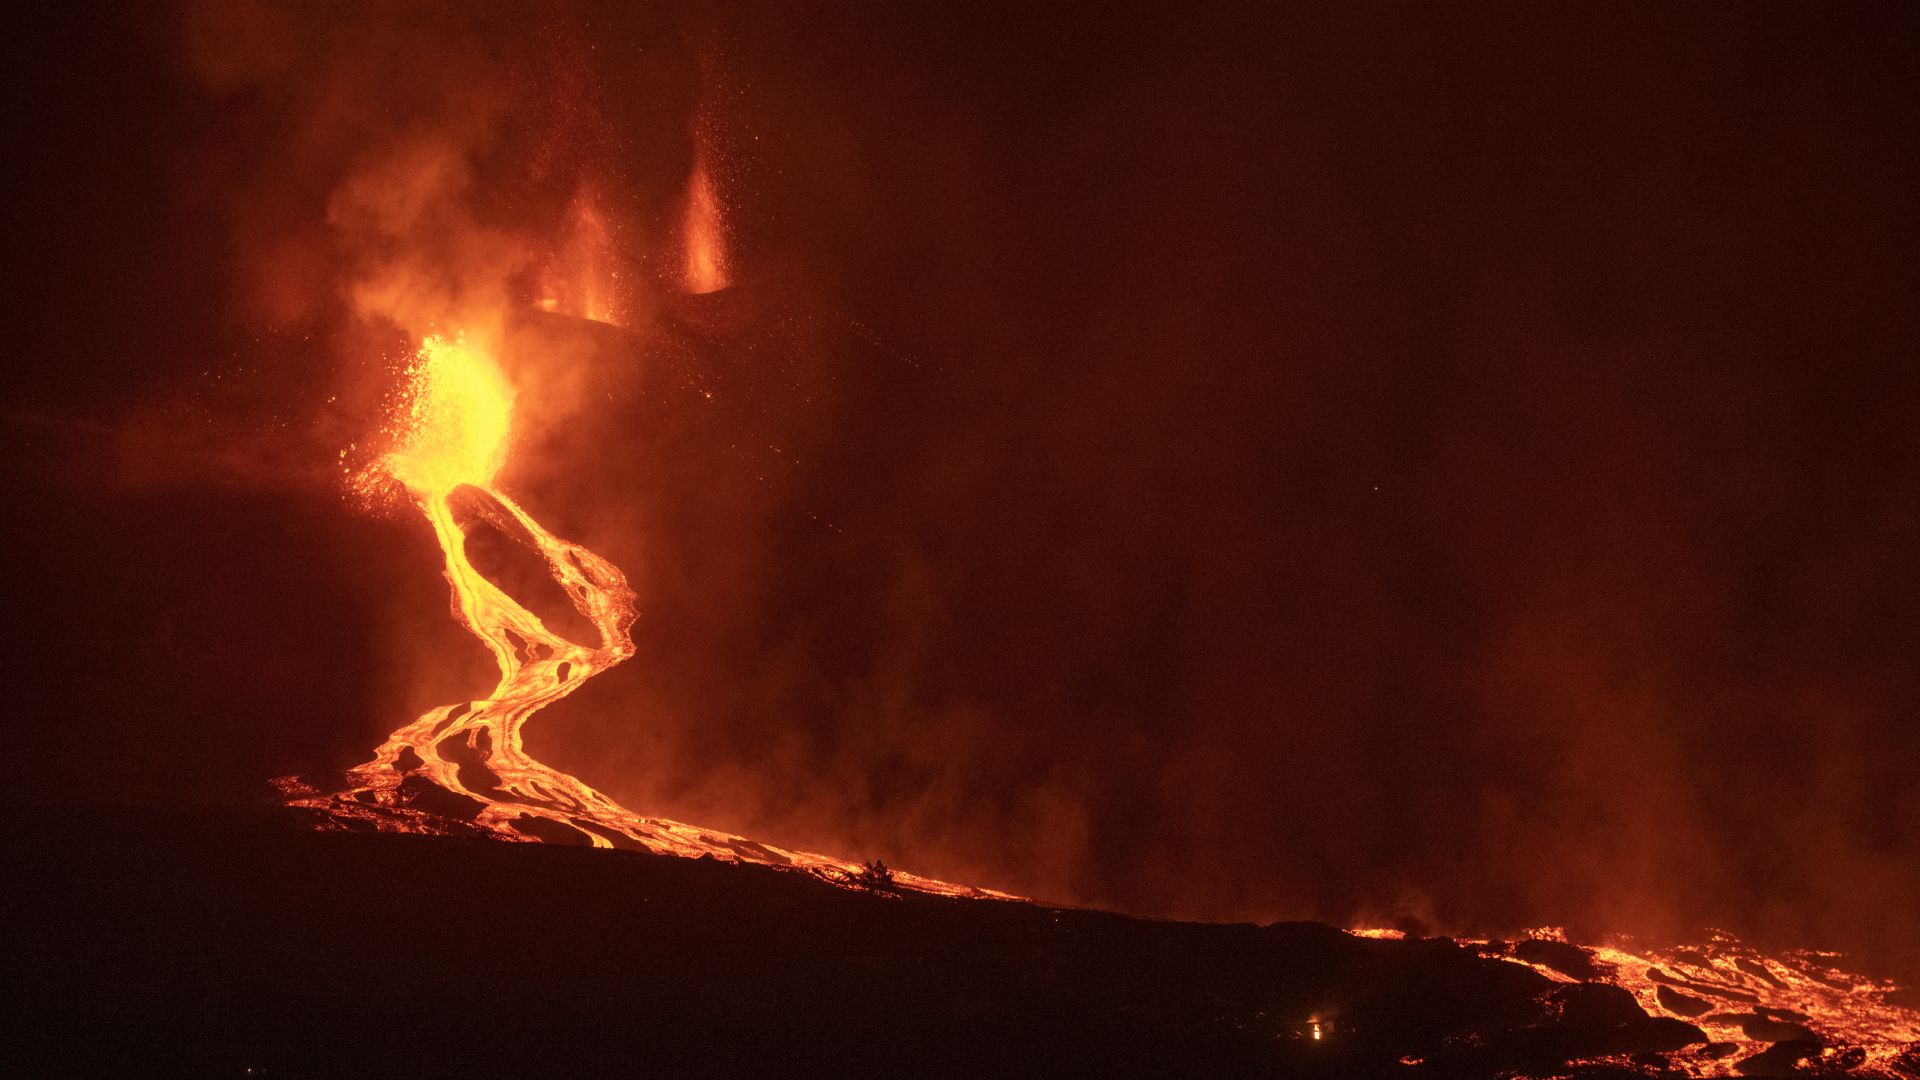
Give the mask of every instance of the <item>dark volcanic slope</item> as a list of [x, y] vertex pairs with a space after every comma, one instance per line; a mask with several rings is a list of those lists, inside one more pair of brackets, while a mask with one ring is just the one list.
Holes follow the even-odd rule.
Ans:
[[[1623, 992], [1605, 986], [1557, 987], [1526, 968], [1483, 959], [1447, 941], [1366, 941], [1314, 923], [1266, 926], [1163, 923], [1024, 904], [854, 892], [776, 869], [533, 844], [305, 831], [282, 812], [109, 815], [55, 821], [16, 817], [15, 930], [23, 932], [28, 1040], [8, 1046], [9, 1075], [375, 1076], [922, 1075], [1488, 1075], [1508, 1067], [1538, 1071], [1574, 1056], [1672, 1047], [1698, 1036], [1687, 1024], [1645, 1018]], [[1311, 1019], [1323, 1020], [1324, 1039], [1309, 1038]]]

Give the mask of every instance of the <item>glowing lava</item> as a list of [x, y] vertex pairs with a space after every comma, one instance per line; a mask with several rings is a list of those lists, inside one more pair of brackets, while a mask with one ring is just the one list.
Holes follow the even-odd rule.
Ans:
[[451, 342], [430, 335], [417, 352], [405, 393], [399, 446], [381, 461], [382, 468], [419, 497], [444, 504], [446, 496], [462, 483], [488, 488], [504, 462], [506, 442], [511, 423], [513, 390], [491, 356], [462, 337]]
[[[399, 481], [422, 508], [442, 549], [457, 616], [491, 651], [500, 679], [485, 697], [436, 707], [390, 735], [371, 761], [350, 771], [349, 790], [327, 796], [284, 782], [294, 804], [323, 811], [330, 824], [407, 832], [447, 832], [450, 816], [501, 838], [557, 840], [793, 867], [841, 884], [871, 883], [871, 874], [856, 863], [764, 845], [747, 839], [633, 813], [577, 778], [535, 761], [523, 750], [522, 729], [532, 715], [633, 654], [634, 595], [619, 569], [589, 550], [551, 534], [493, 484], [505, 458], [512, 417], [513, 389], [488, 348], [476, 338], [434, 336], [421, 343], [396, 418], [395, 446], [361, 482]], [[538, 552], [577, 610], [594, 626], [596, 641], [576, 642], [560, 635], [473, 566], [455, 506], [469, 510]], [[885, 884], [957, 896], [1005, 895], [896, 873]]]
[[[1590, 978], [1629, 990], [1649, 1016], [1672, 1016], [1700, 1027], [1707, 1041], [1668, 1056], [1664, 1069], [1699, 1077], [1738, 1076], [1782, 1068], [1795, 1072], [1843, 1070], [1852, 1076], [1920, 1076], [1920, 1011], [1888, 1000], [1900, 990], [1895, 983], [1845, 972], [1835, 954], [1800, 951], [1769, 955], [1749, 947], [1726, 933], [1715, 931], [1704, 945], [1648, 949], [1623, 938], [1596, 947], [1578, 946], [1591, 965]], [[1557, 982], [1581, 982], [1580, 977], [1535, 958], [1522, 958], [1508, 942], [1460, 942], [1466, 946], [1531, 968]], [[1803, 1066], [1758, 1057], [1777, 1045], [1805, 1054]], [[1531, 940], [1569, 944], [1558, 927], [1529, 931]], [[1362, 929], [1351, 932], [1364, 937], [1397, 938], [1405, 935], [1395, 930]], [[1630, 1061], [1607, 1059], [1606, 1063], [1624, 1071], [1643, 1071]]]
[[[1727, 934], [1716, 932], [1706, 944], [1687, 948], [1641, 949], [1624, 942], [1592, 948], [1594, 962], [1610, 981], [1632, 992], [1650, 1016], [1672, 1015], [1698, 1025], [1722, 1054], [1677, 1055], [1674, 1064], [1697, 1076], [1743, 1075], [1741, 1063], [1779, 1043], [1812, 1043], [1809, 1067], [1832, 1065], [1869, 1075], [1887, 1070], [1920, 1039], [1920, 1011], [1890, 1003], [1886, 998], [1898, 990], [1896, 984], [1849, 973], [1835, 966], [1838, 956], [1804, 951], [1767, 956]], [[1558, 930], [1539, 931], [1552, 940], [1565, 940]], [[1550, 969], [1540, 969], [1554, 978], [1569, 978]]]

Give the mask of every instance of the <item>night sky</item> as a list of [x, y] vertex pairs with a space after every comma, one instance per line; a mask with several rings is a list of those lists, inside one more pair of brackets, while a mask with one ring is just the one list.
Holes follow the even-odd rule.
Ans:
[[[356, 322], [342, 296], [356, 263], [328, 200], [399, 137], [454, 128], [475, 173], [466, 214], [499, 229], [550, 229], [574, 182], [591, 175], [622, 219], [636, 312], [629, 334], [531, 322], [591, 348], [527, 394], [556, 420], [521, 441], [502, 483], [547, 523], [624, 567], [641, 598], [637, 656], [532, 723], [530, 749], [641, 811], [1059, 901], [1201, 919], [1422, 920], [1437, 932], [1500, 931], [1543, 924], [1678, 935], [1716, 924], [1771, 941], [1840, 946], [1920, 976], [1920, 559], [1920, 348], [1916, 37], [1894, 5], [1300, 6], [1251, 18], [1230, 9], [775, 3], [464, 10], [465, 5], [369, 4], [357, 15], [262, 15], [250, 4], [135, 5], [22, 30], [8, 43], [19, 131], [9, 137], [8, 605], [16, 800], [153, 806], [258, 802], [270, 776], [353, 766], [399, 722], [488, 685], [485, 656], [450, 618], [434, 542], [417, 516], [370, 513], [343, 497], [338, 453], [375, 424], [394, 335]], [[702, 109], [719, 144], [737, 287], [706, 298], [673, 295], [671, 215]]]

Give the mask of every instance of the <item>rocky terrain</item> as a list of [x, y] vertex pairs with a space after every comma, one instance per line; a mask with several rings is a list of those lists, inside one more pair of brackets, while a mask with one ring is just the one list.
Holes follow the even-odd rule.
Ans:
[[[475, 1077], [773, 1075], [896, 1076], [998, 1075], [1448, 1077], [1659, 1074], [1698, 1061], [1708, 1042], [1701, 1028], [1672, 1016], [1649, 1016], [1626, 989], [1554, 976], [1447, 939], [1369, 939], [1319, 924], [1219, 925], [1160, 922], [1011, 901], [965, 899], [831, 883], [809, 873], [718, 861], [472, 838], [316, 831], [295, 810], [223, 812], [16, 813], [12, 880], [22, 1021], [6, 1052], [16, 1076]], [[1847, 1067], [1802, 1030], [1784, 1031], [1777, 1053], [1742, 1069]], [[1528, 946], [1533, 962], [1577, 966], [1583, 953]]]

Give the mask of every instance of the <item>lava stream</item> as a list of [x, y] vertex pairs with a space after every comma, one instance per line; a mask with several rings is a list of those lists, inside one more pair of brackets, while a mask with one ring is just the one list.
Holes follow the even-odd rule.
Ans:
[[[422, 504], [442, 549], [461, 621], [490, 648], [500, 669], [500, 680], [486, 699], [437, 707], [391, 735], [372, 761], [350, 772], [360, 791], [373, 793], [380, 802], [394, 803], [404, 777], [413, 775], [484, 804], [474, 821], [494, 830], [515, 829], [525, 832], [528, 815], [580, 829], [595, 846], [612, 846], [612, 840], [588, 823], [613, 824], [628, 813], [603, 794], [571, 776], [538, 763], [524, 752], [520, 730], [533, 713], [565, 696], [590, 677], [625, 660], [634, 650], [627, 630], [634, 617], [633, 597], [620, 570], [586, 549], [553, 536], [500, 491], [487, 486], [477, 490], [521, 528], [517, 531], [536, 548], [579, 611], [593, 622], [601, 641], [594, 647], [563, 639], [474, 568], [465, 551], [465, 534], [453, 516], [452, 493], [429, 493]], [[464, 746], [478, 766], [449, 759], [441, 748]], [[472, 785], [462, 780], [463, 768], [478, 776]]]
[[[1521, 942], [1461, 940], [1463, 947], [1529, 967], [1555, 982], [1599, 981], [1630, 991], [1648, 1016], [1670, 1016], [1697, 1025], [1706, 1039], [1668, 1057], [1658, 1069], [1626, 1060], [1602, 1059], [1623, 1072], [1704, 1077], [1777, 1074], [1768, 1070], [1876, 1077], [1920, 1076], [1920, 1010], [1901, 1003], [1897, 983], [1844, 971], [1836, 954], [1801, 950], [1766, 954], [1721, 931], [1713, 931], [1702, 945], [1652, 948], [1623, 937], [1597, 946], [1574, 945], [1558, 927], [1531, 930]], [[1364, 928], [1351, 931], [1366, 938], [1401, 938], [1399, 930]], [[1777, 1045], [1804, 1053], [1803, 1066], [1779, 1059]]]
[[[321, 811], [335, 825], [407, 832], [445, 832], [446, 814], [421, 812], [418, 803], [458, 809], [476, 827], [500, 838], [560, 840], [694, 857], [705, 856], [801, 869], [838, 883], [875, 880], [860, 864], [758, 843], [748, 839], [633, 813], [590, 785], [532, 759], [523, 748], [522, 729], [532, 715], [633, 654], [634, 596], [619, 568], [585, 548], [555, 536], [493, 484], [503, 460], [512, 411], [512, 390], [486, 348], [465, 339], [435, 337], [423, 341], [409, 375], [396, 446], [362, 482], [398, 481], [413, 496], [436, 532], [459, 620], [488, 646], [499, 668], [500, 679], [486, 698], [436, 707], [390, 735], [371, 761], [350, 770], [348, 790], [326, 796], [288, 782], [291, 804]], [[467, 535], [455, 514], [456, 503], [477, 508], [478, 514], [538, 552], [575, 607], [595, 627], [598, 643], [584, 645], [561, 636], [474, 567], [466, 552]], [[886, 879], [902, 887], [954, 896], [1005, 896], [898, 872]]]

